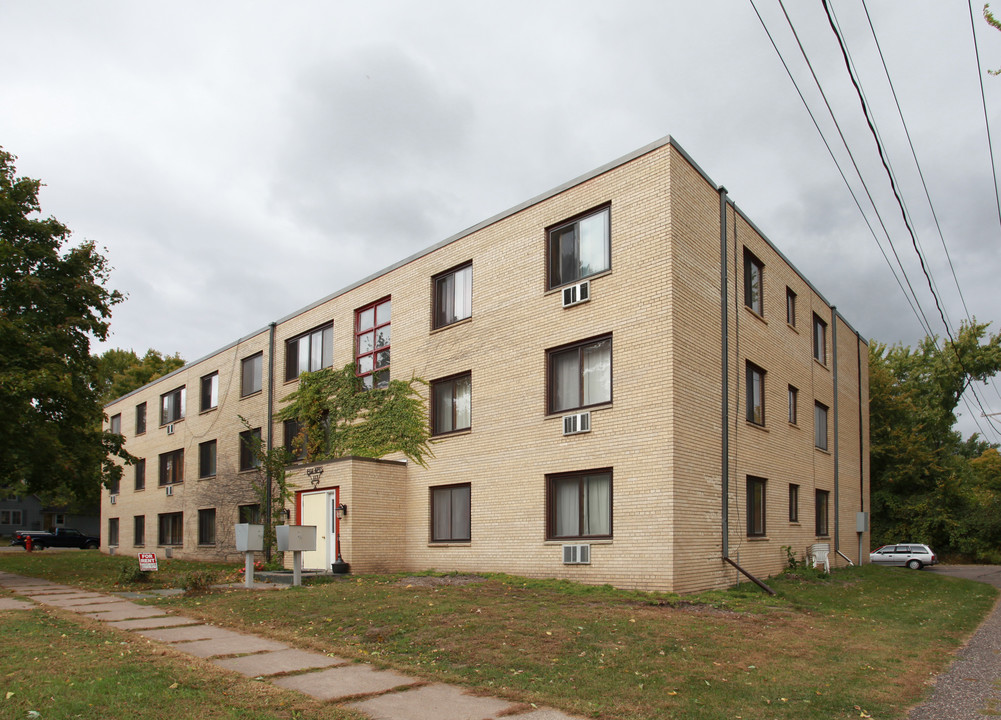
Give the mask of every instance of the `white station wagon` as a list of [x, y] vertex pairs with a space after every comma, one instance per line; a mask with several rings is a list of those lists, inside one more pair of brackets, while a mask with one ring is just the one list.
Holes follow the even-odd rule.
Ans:
[[917, 570], [926, 565], [933, 565], [937, 563], [937, 557], [927, 545], [908, 543], [907, 544], [885, 545], [870, 553], [870, 560], [873, 564], [896, 566], [904, 566]]

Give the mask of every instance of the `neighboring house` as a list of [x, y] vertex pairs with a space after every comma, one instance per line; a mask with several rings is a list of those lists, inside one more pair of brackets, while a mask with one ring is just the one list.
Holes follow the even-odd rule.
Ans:
[[830, 543], [832, 564], [858, 562], [869, 533], [856, 531], [857, 514], [869, 506], [867, 345], [859, 335], [669, 137], [509, 210], [260, 329], [106, 406], [112, 428], [120, 428], [140, 464], [127, 468], [119, 490], [102, 494], [102, 549], [126, 553], [154, 549], [178, 557], [236, 560], [233, 524], [255, 519], [254, 458], [241, 449], [242, 415], [268, 444], [284, 444], [296, 428], [266, 418], [297, 385], [299, 372], [354, 363], [368, 385], [416, 375], [429, 380], [429, 420], [437, 442], [426, 470], [395, 456], [379, 460], [351, 458], [293, 469], [292, 523], [318, 526], [318, 549], [304, 556], [305, 568], [329, 568], [339, 533], [343, 558], [357, 572], [401, 570], [494, 571], [680, 593], [727, 586], [740, 579], [735, 563], [757, 577], [774, 574], [786, 566], [786, 545], [801, 558], [814, 542]]
[[81, 514], [73, 512], [71, 508], [44, 506], [40, 498], [32, 494], [17, 494], [15, 490], [0, 489], [0, 536], [9, 536], [18, 530], [48, 530], [58, 527], [64, 527], [78, 529], [84, 534], [99, 535], [101, 525], [99, 510], [95, 505], [92, 512]]

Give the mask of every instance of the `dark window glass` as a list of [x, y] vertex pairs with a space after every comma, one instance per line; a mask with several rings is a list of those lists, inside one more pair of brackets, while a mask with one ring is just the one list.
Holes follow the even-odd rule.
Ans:
[[610, 470], [598, 470], [547, 476], [547, 537], [551, 539], [601, 537], [612, 537], [612, 474]]
[[262, 368], [263, 354], [259, 353], [241, 361], [241, 395], [243, 397], [260, 392], [262, 388]]
[[289, 453], [290, 458], [295, 461], [300, 461], [306, 459], [306, 439], [304, 435], [300, 436], [302, 428], [298, 421], [293, 419], [284, 421], [283, 426], [284, 449]]
[[211, 440], [199, 444], [199, 478], [208, 478], [216, 475], [217, 453], [217, 440]]
[[548, 351], [549, 413], [555, 413], [611, 402], [611, 382], [612, 338], [606, 337], [595, 340], [590, 340], [568, 348]]
[[816, 536], [826, 536], [829, 534], [828, 519], [828, 491], [817, 490], [816, 493], [816, 508], [815, 512], [816, 524]]
[[468, 372], [459, 376], [433, 382], [431, 392], [431, 408], [432, 432], [436, 435], [449, 433], [469, 429], [471, 425], [471, 376]]
[[161, 395], [161, 411], [160, 424], [165, 425], [181, 419], [185, 416], [185, 399], [184, 386]]
[[431, 488], [432, 541], [470, 541], [471, 494], [470, 484]]
[[788, 389], [788, 422], [794, 425], [797, 424], [798, 412], [798, 389], [790, 385]]
[[790, 325], [795, 327], [796, 323], [796, 300], [797, 296], [796, 293], [787, 287], [787, 323]]
[[325, 368], [331, 367], [333, 363], [333, 324], [329, 323], [307, 333], [287, 341], [285, 363], [287, 381], [295, 380], [302, 372], [310, 372]]
[[108, 542], [109, 546], [115, 546], [119, 545], [119, 518], [109, 518], [108, 523]]
[[763, 316], [763, 264], [750, 251], [745, 248], [744, 253], [744, 297], [745, 305], [757, 314]]
[[183, 513], [174, 513], [160, 514], [158, 517], [158, 545], [179, 546], [183, 544]]
[[134, 491], [140, 491], [145, 489], [146, 460], [143, 458], [137, 460], [134, 466]]
[[145, 545], [145, 515], [134, 516], [134, 540], [133, 544], [140, 547]]
[[799, 485], [793, 484], [789, 484], [789, 522], [798, 522], [799, 498]]
[[553, 288], [578, 281], [590, 276], [610, 269], [610, 208], [606, 207], [599, 210], [549, 229], [548, 238], [549, 287]]
[[434, 277], [434, 293], [433, 326], [435, 330], [471, 316], [471, 299], [472, 267], [471, 263]]
[[759, 478], [747, 477], [747, 535], [752, 536], [764, 536], [766, 532], [766, 480]]
[[159, 485], [162, 486], [179, 483], [183, 482], [184, 460], [184, 452], [182, 448], [171, 452], [161, 454], [159, 457], [160, 462]]
[[765, 422], [764, 391], [765, 371], [759, 367], [748, 362], [746, 366], [746, 418], [748, 422], [763, 426]]
[[120, 413], [111, 417], [109, 422], [110, 428], [110, 432], [114, 434], [121, 434], [121, 415]]
[[239, 523], [261, 524], [262, 520], [260, 506], [259, 504], [250, 504], [248, 505], [242, 505], [238, 507], [238, 513]]
[[259, 461], [256, 450], [259, 448], [261, 437], [261, 428], [257, 428], [240, 433], [240, 471], [255, 469], [259, 466]]
[[145, 402], [137, 404], [135, 412], [136, 414], [135, 431], [136, 435], [143, 435], [146, 431], [146, 420], [147, 406]]
[[819, 362], [826, 365], [826, 331], [827, 325], [818, 315], [813, 315], [813, 356]]
[[214, 545], [216, 542], [216, 511], [213, 507], [209, 509], [200, 509], [198, 512], [198, 545]]
[[824, 450], [828, 450], [828, 408], [819, 402], [815, 404], [815, 446], [820, 449]]
[[201, 378], [201, 393], [200, 410], [204, 412], [217, 407], [218, 403], [219, 379], [218, 372], [214, 372]]

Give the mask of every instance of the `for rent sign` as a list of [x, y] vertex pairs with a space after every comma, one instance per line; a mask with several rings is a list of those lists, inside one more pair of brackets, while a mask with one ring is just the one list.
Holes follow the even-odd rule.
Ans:
[[138, 556], [140, 571], [157, 571], [158, 569], [156, 553], [139, 553]]

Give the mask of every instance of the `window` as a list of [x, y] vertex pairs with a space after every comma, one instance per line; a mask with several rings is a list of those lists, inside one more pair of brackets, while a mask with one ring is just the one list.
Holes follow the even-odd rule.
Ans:
[[469, 484], [430, 488], [431, 498], [431, 515], [432, 519], [431, 538], [433, 542], [458, 541], [470, 541], [471, 489]]
[[259, 466], [259, 460], [256, 452], [260, 445], [261, 437], [261, 428], [257, 428], [246, 431], [240, 433], [240, 471], [255, 469]]
[[145, 515], [138, 515], [134, 517], [134, 527], [133, 542], [134, 546], [141, 547], [145, 545]]
[[183, 544], [183, 513], [174, 513], [160, 514], [158, 517], [158, 544], [162, 545], [179, 546]]
[[431, 392], [431, 412], [432, 434], [439, 435], [469, 429], [471, 425], [471, 374], [467, 372], [461, 375], [433, 382]]
[[826, 331], [827, 325], [820, 317], [814, 314], [813, 319], [813, 355], [816, 360], [822, 364], [826, 365]]
[[206, 478], [216, 476], [217, 452], [217, 440], [210, 440], [199, 444], [199, 478]]
[[549, 270], [548, 277], [550, 289], [578, 281], [609, 269], [610, 265], [610, 207], [605, 207], [549, 229], [547, 246]]
[[262, 367], [263, 353], [258, 353], [241, 361], [241, 397], [245, 397], [260, 392], [262, 388]]
[[121, 413], [115, 415], [110, 418], [110, 432], [114, 434], [121, 434]]
[[160, 464], [159, 485], [164, 486], [183, 482], [184, 450], [180, 449], [168, 453], [164, 453], [159, 456]]
[[797, 424], [798, 410], [798, 389], [791, 385], [788, 388], [788, 420], [790, 424], [795, 425]]
[[146, 462], [144, 458], [139, 458], [134, 466], [134, 491], [141, 491], [145, 489]]
[[594, 340], [589, 340], [567, 348], [548, 351], [549, 412], [554, 413], [611, 402], [611, 362], [612, 338], [608, 336]]
[[160, 424], [165, 425], [181, 419], [185, 416], [185, 399], [184, 386], [161, 395], [161, 409]]
[[763, 263], [749, 251], [745, 247], [744, 252], [744, 297], [745, 305], [757, 314], [763, 317]]
[[795, 327], [796, 323], [796, 301], [797, 295], [792, 289], [787, 287], [786, 298], [787, 323], [791, 326]]
[[21, 510], [17, 509], [18, 510], [4, 510], [0, 511], [0, 525], [20, 525], [23, 523]]
[[238, 506], [238, 523], [261, 524], [262, 522], [261, 513], [259, 504], [250, 504]]
[[362, 380], [367, 389], [387, 387], [389, 382], [390, 350], [391, 340], [391, 299], [387, 298], [356, 312], [356, 373]]
[[795, 484], [789, 484], [789, 521], [794, 523], [799, 521], [798, 515], [799, 505], [799, 485]]
[[433, 279], [434, 289], [433, 328], [437, 329], [467, 318], [471, 317], [471, 300], [472, 264], [468, 263], [463, 266], [437, 276]]
[[817, 536], [826, 536], [829, 534], [828, 515], [828, 501], [829, 495], [828, 491], [817, 490], [815, 502], [816, 506], [815, 513], [816, 525], [815, 530]]
[[119, 546], [119, 518], [108, 518], [108, 546]]
[[766, 532], [766, 480], [761, 478], [747, 477], [747, 536], [764, 536]]
[[295, 380], [303, 372], [310, 372], [325, 368], [331, 367], [333, 363], [333, 323], [328, 324], [313, 330], [286, 342], [285, 368], [287, 381]]
[[201, 378], [201, 388], [200, 411], [204, 412], [218, 407], [218, 401], [219, 379], [218, 372], [214, 372]]
[[209, 509], [200, 509], [198, 512], [198, 545], [216, 545], [216, 511], [213, 507]]
[[295, 461], [300, 461], [306, 459], [306, 437], [299, 438], [302, 427], [296, 419], [283, 421], [283, 436], [285, 449], [289, 454], [290, 458]]
[[114, 495], [120, 493], [120, 477], [113, 477], [109, 482], [109, 494]]
[[137, 405], [135, 409], [135, 435], [141, 435], [146, 433], [146, 426], [147, 404], [144, 402]]
[[610, 469], [547, 476], [547, 537], [551, 539], [601, 537], [612, 537], [612, 474]]
[[762, 426], [765, 424], [764, 403], [764, 385], [765, 371], [752, 363], [747, 362], [746, 367], [746, 421]]
[[824, 450], [828, 450], [828, 407], [818, 402], [815, 405], [815, 446], [820, 449]]

